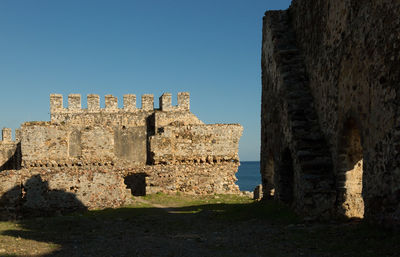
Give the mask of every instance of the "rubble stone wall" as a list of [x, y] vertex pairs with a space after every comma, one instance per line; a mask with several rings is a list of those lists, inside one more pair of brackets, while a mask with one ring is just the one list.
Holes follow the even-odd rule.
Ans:
[[331, 217], [335, 200], [332, 171], [332, 162], [328, 147], [318, 123], [317, 115], [314, 109], [313, 100], [308, 83], [304, 62], [299, 50], [295, 44], [295, 35], [289, 24], [288, 11], [273, 11], [265, 13], [263, 31], [262, 80], [263, 84], [262, 99], [262, 137], [260, 166], [263, 185], [264, 197], [271, 197], [273, 191], [274, 197], [292, 206], [299, 212], [313, 219]]
[[21, 126], [22, 163], [24, 167], [30, 167], [76, 165], [105, 165], [125, 161], [140, 164], [151, 162], [149, 152], [149, 137], [155, 134], [155, 130], [164, 126], [173, 125], [203, 124], [189, 109], [189, 93], [178, 93], [178, 106], [171, 106], [171, 94], [164, 94], [160, 99], [160, 109], [153, 109], [153, 95], [142, 95], [142, 109], [136, 108], [136, 95], [124, 95], [124, 108], [118, 108], [118, 99], [110, 95], [105, 96], [105, 108], [100, 108], [99, 95], [87, 95], [87, 109], [81, 109], [81, 96], [77, 94], [68, 95], [68, 108], [63, 108], [63, 95], [53, 94], [50, 97], [51, 122], [26, 122]]
[[78, 210], [113, 208], [119, 207], [129, 203], [132, 195], [143, 195], [161, 192], [166, 193], [174, 193], [179, 192], [189, 194], [236, 194], [240, 192], [238, 187], [235, 183], [236, 179], [235, 174], [240, 164], [231, 162], [230, 163], [208, 164], [153, 165], [130, 165], [96, 167], [91, 165], [74, 167], [37, 167], [26, 169], [4, 171], [0, 173], [0, 219], [17, 218], [21, 216], [38, 215], [50, 215], [58, 213], [65, 213]]
[[[286, 130], [285, 125], [273, 124], [269, 115], [274, 113], [271, 109], [278, 110], [274, 114], [285, 120], [287, 111], [273, 105], [279, 102], [279, 88], [284, 84], [281, 79], [290, 81], [290, 85], [297, 85], [299, 80], [294, 76], [293, 70], [303, 70], [303, 79], [309, 91], [318, 126], [323, 136], [333, 164], [332, 174], [336, 199], [332, 208], [338, 213], [350, 217], [363, 217], [380, 223], [393, 224], [400, 224], [400, 200], [399, 145], [400, 127], [399, 88], [397, 84], [400, 79], [400, 19], [398, 15], [400, 8], [400, 2], [387, 0], [369, 1], [346, 0], [342, 1], [321, 1], [293, 0], [291, 7], [285, 12], [288, 18], [284, 21], [278, 18], [277, 26], [285, 27], [281, 33], [274, 33], [269, 25], [264, 24], [263, 55], [263, 112], [262, 121], [264, 129], [262, 133], [262, 173], [271, 165], [271, 158], [277, 162], [281, 151], [277, 147], [280, 141], [274, 139], [283, 132], [272, 132], [272, 130]], [[279, 63], [286, 62], [287, 58], [282, 58], [282, 52], [275, 50], [282, 47], [289, 49], [297, 49], [298, 54], [288, 53], [292, 66], [290, 70], [278, 67]], [[272, 44], [286, 38], [286, 31], [294, 31], [293, 41], [276, 45]], [[294, 144], [293, 133], [282, 134], [288, 144]], [[291, 148], [290, 153], [296, 160], [296, 150]], [[263, 176], [266, 185], [272, 174]], [[277, 170], [273, 168], [275, 177], [279, 176]], [[269, 62], [267, 56], [272, 56], [273, 62]], [[295, 107], [299, 112], [303, 105]], [[289, 105], [285, 98], [282, 104]], [[301, 60], [302, 65], [294, 59]], [[292, 86], [291, 91], [296, 92]]]
[[118, 108], [118, 99], [110, 95], [105, 96], [105, 108], [100, 108], [100, 100], [98, 95], [87, 95], [87, 108], [82, 109], [80, 94], [72, 94], [68, 96], [68, 108], [64, 108], [62, 95], [52, 94], [50, 98], [51, 122], [27, 122], [21, 125], [16, 141], [11, 141], [11, 132], [7, 129], [3, 131], [5, 140], [0, 141], [0, 165], [3, 165], [0, 174], [0, 206], [3, 210], [5, 217], [15, 217], [31, 213], [40, 215], [77, 210], [117, 207], [129, 202], [131, 195], [142, 195], [159, 192], [172, 193], [181, 192], [191, 194], [235, 194], [240, 192], [235, 177], [239, 164], [238, 153], [238, 144], [243, 128], [237, 124], [222, 125], [224, 124], [206, 125], [190, 112], [190, 102], [189, 93], [178, 93], [178, 106], [171, 105], [171, 94], [165, 93], [160, 98], [160, 108], [154, 109], [154, 95], [142, 95], [142, 108], [136, 108], [136, 95], [124, 95], [124, 108]]
[[127, 202], [130, 196], [125, 184], [123, 177], [116, 173], [99, 170], [94, 171], [90, 169], [83, 170], [77, 169], [55, 169], [33, 168], [31, 169], [11, 170], [0, 173], [0, 204], [2, 208], [0, 212], [1, 218], [5, 219], [10, 218], [17, 218], [23, 215], [49, 215], [80, 210], [110, 208], [111, 207], [119, 207]]
[[362, 194], [365, 205], [365, 217], [387, 223], [400, 223], [400, 172], [399, 146], [400, 132], [400, 88], [398, 84], [400, 80], [400, 16], [400, 3], [396, 1], [381, 0], [375, 1], [358, 1], [354, 0], [340, 1], [318, 1], [311, 6], [309, 1], [294, 0], [290, 10], [299, 45], [304, 52], [306, 65], [310, 79], [310, 85], [314, 97], [321, 126], [329, 143], [336, 166], [336, 174], [340, 174], [340, 168], [343, 139], [349, 129], [348, 123], [353, 119], [361, 140], [363, 168], [362, 181]]
[[239, 125], [224, 125], [219, 124], [215, 125], [198, 125], [176, 126], [165, 126], [155, 135], [151, 137], [150, 142], [152, 158], [155, 164], [164, 163], [213, 163], [239, 161], [237, 150], [243, 128]]

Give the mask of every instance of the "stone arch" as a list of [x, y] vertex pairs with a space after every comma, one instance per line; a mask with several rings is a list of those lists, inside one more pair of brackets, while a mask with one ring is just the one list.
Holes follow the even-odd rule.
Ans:
[[261, 172], [262, 181], [263, 189], [263, 194], [264, 198], [271, 198], [274, 196], [275, 188], [275, 183], [274, 179], [275, 175], [275, 169], [274, 158], [272, 154], [272, 151], [269, 151], [268, 156]]
[[279, 165], [276, 170], [277, 179], [276, 177], [277, 185], [277, 198], [283, 202], [290, 204], [294, 201], [294, 174], [293, 159], [290, 151], [287, 147], [283, 152]]
[[361, 139], [360, 129], [355, 119], [350, 118], [345, 123], [339, 140], [336, 180], [337, 204], [339, 215], [349, 218], [363, 218], [364, 214], [364, 201], [362, 195], [363, 173], [363, 151]]

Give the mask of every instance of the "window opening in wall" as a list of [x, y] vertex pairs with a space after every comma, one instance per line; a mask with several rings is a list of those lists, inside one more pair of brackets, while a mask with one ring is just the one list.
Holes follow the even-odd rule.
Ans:
[[340, 144], [339, 145], [339, 157], [337, 175], [337, 202], [339, 214], [340, 214], [348, 218], [363, 218], [364, 214], [364, 201], [362, 195], [363, 160], [363, 152], [361, 142], [361, 138], [359, 129], [355, 121], [351, 119], [345, 124]]

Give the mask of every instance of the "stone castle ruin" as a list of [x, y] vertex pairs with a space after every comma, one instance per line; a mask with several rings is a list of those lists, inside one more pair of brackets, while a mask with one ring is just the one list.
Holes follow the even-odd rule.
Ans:
[[362, 218], [385, 224], [400, 224], [400, 47], [400, 2], [387, 0], [368, 1], [348, 0], [339, 1], [335, 0], [294, 0], [287, 11], [268, 11], [264, 17], [262, 49], [262, 127], [261, 172], [265, 197], [273, 197], [289, 204], [296, 210], [312, 219], [337, 217]]
[[235, 175], [239, 165], [238, 145], [243, 129], [239, 124], [205, 124], [190, 112], [190, 100], [189, 93], [178, 93], [178, 106], [171, 105], [171, 94], [165, 93], [159, 98], [159, 109], [155, 109], [153, 95], [142, 95], [142, 108], [136, 108], [136, 95], [123, 95], [123, 108], [119, 108], [117, 98], [110, 95], [105, 95], [105, 108], [100, 108], [100, 100], [98, 95], [87, 95], [87, 109], [81, 109], [81, 96], [77, 94], [68, 95], [68, 108], [63, 108], [63, 95], [55, 94], [50, 95], [51, 120], [44, 122], [27, 122], [22, 124], [13, 142], [10, 129], [3, 129], [3, 139], [0, 143], [0, 205], [10, 213], [26, 210], [38, 211], [67, 210], [77, 208], [77, 199], [81, 206], [89, 209], [122, 206], [131, 195], [142, 195], [150, 193], [164, 192], [168, 193], [179, 192], [192, 194], [239, 193]]

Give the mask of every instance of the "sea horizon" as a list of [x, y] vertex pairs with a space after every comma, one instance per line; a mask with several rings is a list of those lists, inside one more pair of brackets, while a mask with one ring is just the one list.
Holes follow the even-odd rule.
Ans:
[[236, 183], [241, 191], [253, 191], [256, 186], [260, 184], [261, 184], [260, 165], [260, 161], [241, 161], [239, 166], [238, 171], [236, 174], [237, 179]]

